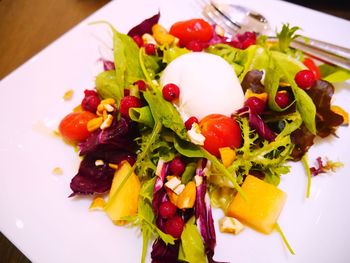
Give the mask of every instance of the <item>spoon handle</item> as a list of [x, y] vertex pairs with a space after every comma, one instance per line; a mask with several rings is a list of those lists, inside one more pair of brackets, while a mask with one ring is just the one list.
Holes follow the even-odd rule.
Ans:
[[[292, 41], [290, 45], [294, 48], [298, 49], [311, 56], [315, 57], [315, 58], [320, 60], [334, 65], [339, 66], [345, 69], [350, 70], [350, 59], [346, 57], [340, 56], [339, 55], [341, 53], [335, 53], [344, 48], [336, 49], [336, 51], [333, 49], [330, 50], [326, 48], [322, 47], [322, 49], [317, 46], [313, 45], [310, 45], [310, 43], [301, 42], [297, 41]], [[346, 54], [349, 55], [349, 53]]]
[[293, 40], [296, 42], [320, 49], [332, 54], [346, 58], [350, 59], [350, 49], [333, 44], [318, 40], [310, 38], [304, 36], [300, 36]]

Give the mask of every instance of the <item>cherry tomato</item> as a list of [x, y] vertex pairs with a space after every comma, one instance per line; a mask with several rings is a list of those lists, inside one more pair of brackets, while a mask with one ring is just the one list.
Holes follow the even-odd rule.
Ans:
[[319, 67], [315, 64], [313, 60], [309, 58], [305, 58], [303, 62], [304, 65], [310, 70], [314, 73], [316, 81], [317, 80], [321, 78], [321, 75]]
[[206, 42], [210, 40], [212, 38], [213, 34], [213, 29], [211, 25], [204, 20], [202, 19], [190, 19], [192, 20], [181, 21], [177, 22], [171, 26], [169, 33], [174, 36], [180, 39], [180, 46], [186, 46], [189, 42], [194, 41]]
[[237, 148], [241, 146], [242, 141], [241, 130], [238, 124], [235, 119], [226, 116], [221, 114], [210, 114], [202, 119], [199, 124], [202, 133], [205, 138], [204, 148], [212, 154], [218, 157], [220, 156], [219, 149], [223, 147], [228, 147]]
[[59, 125], [59, 131], [64, 139], [68, 141], [76, 142], [77, 141], [82, 141], [86, 139], [90, 134], [90, 133], [87, 129], [87, 123], [92, 119], [97, 117], [96, 115], [90, 112], [86, 111], [83, 111], [79, 112], [73, 112], [69, 114], [65, 117], [62, 120]]

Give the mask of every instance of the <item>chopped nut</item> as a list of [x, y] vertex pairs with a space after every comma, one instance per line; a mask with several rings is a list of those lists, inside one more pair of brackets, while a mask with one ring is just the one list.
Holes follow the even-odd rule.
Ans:
[[199, 176], [200, 175], [195, 175], [194, 180], [195, 178], [195, 183], [197, 187], [200, 186], [203, 182], [203, 177]]
[[108, 166], [113, 169], [117, 170], [119, 166], [117, 165], [119, 164], [108, 163]]
[[244, 225], [238, 220], [236, 218], [230, 217], [225, 216], [219, 220], [219, 228], [221, 232], [226, 233], [230, 233], [237, 234], [243, 230], [244, 229]]
[[179, 184], [173, 191], [178, 195], [180, 195], [183, 191], [185, 189], [185, 185], [183, 184]]
[[53, 174], [56, 175], [62, 175], [63, 174], [63, 170], [59, 167], [55, 167], [52, 171]]
[[171, 177], [171, 179], [166, 182], [165, 185], [165, 186], [174, 191], [175, 191], [175, 188], [181, 184], [181, 180], [178, 177], [174, 176], [175, 177]]
[[104, 165], [104, 161], [99, 159], [95, 161], [95, 166], [100, 166]]
[[112, 98], [109, 98], [105, 99], [100, 102], [100, 104], [104, 105], [107, 104], [111, 105], [115, 104], [115, 100]]
[[187, 133], [192, 143], [198, 145], [204, 145], [205, 138], [202, 134], [199, 127], [198, 123], [194, 123], [193, 122], [192, 127]]
[[105, 111], [105, 108], [103, 104], [101, 103], [100, 103], [97, 108], [97, 113], [102, 115], [103, 111]]
[[63, 99], [66, 100], [70, 100], [72, 97], [74, 93], [75, 92], [71, 89], [67, 91], [66, 91], [63, 96]]
[[169, 34], [167, 30], [162, 26], [159, 24], [155, 24], [152, 28], [153, 36], [157, 43], [158, 43], [161, 45], [166, 44], [170, 45], [174, 42], [175, 38], [173, 35]]
[[114, 107], [112, 105], [108, 104], [104, 104], [104, 107], [107, 112], [113, 112], [114, 111]]
[[89, 210], [103, 210], [106, 204], [106, 202], [103, 198], [99, 197], [95, 197], [90, 205]]
[[152, 35], [151, 35], [147, 33], [146, 33], [142, 35], [142, 40], [143, 38], [144, 43], [148, 44], [152, 44], [156, 45], [157, 43]]
[[101, 117], [96, 117], [98, 118], [91, 119], [87, 124], [87, 130], [90, 132], [92, 132], [96, 130], [100, 127], [103, 122], [103, 118]]
[[113, 116], [110, 114], [108, 114], [107, 117], [103, 122], [100, 127], [102, 130], [107, 128], [111, 126], [113, 120]]
[[224, 37], [225, 33], [224, 29], [222, 29], [224, 28], [218, 25], [215, 25], [215, 33], [219, 36]]

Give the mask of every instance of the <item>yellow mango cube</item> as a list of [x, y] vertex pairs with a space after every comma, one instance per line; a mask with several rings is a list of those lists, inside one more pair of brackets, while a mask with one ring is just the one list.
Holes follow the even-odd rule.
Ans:
[[120, 225], [124, 223], [123, 217], [135, 215], [137, 211], [138, 205], [139, 194], [141, 186], [140, 181], [137, 175], [133, 172], [122, 187], [115, 197], [113, 197], [120, 185], [129, 173], [131, 168], [130, 164], [126, 161], [123, 161], [119, 169], [115, 173], [110, 191], [108, 200], [104, 208], [106, 212], [113, 222]]
[[286, 194], [275, 186], [267, 183], [249, 174], [242, 185], [242, 189], [246, 196], [246, 200], [239, 194], [236, 195], [226, 211], [228, 216], [236, 218], [245, 224], [260, 232], [267, 234], [271, 233], [275, 227], [277, 220], [286, 201]]

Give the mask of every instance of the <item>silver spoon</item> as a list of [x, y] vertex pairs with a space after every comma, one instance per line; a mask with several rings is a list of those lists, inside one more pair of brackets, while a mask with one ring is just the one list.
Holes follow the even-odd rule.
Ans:
[[[227, 32], [228, 36], [234, 36], [235, 34], [247, 31], [253, 31], [259, 34], [267, 34], [272, 30], [266, 18], [262, 15], [254, 11], [242, 6], [224, 3], [209, 2], [211, 3], [204, 5], [203, 12], [204, 16], [220, 26]], [[291, 47], [298, 49], [311, 56], [328, 63], [350, 70], [350, 49], [314, 39], [312, 39], [302, 36], [301, 36], [294, 39], [291, 43]]]

